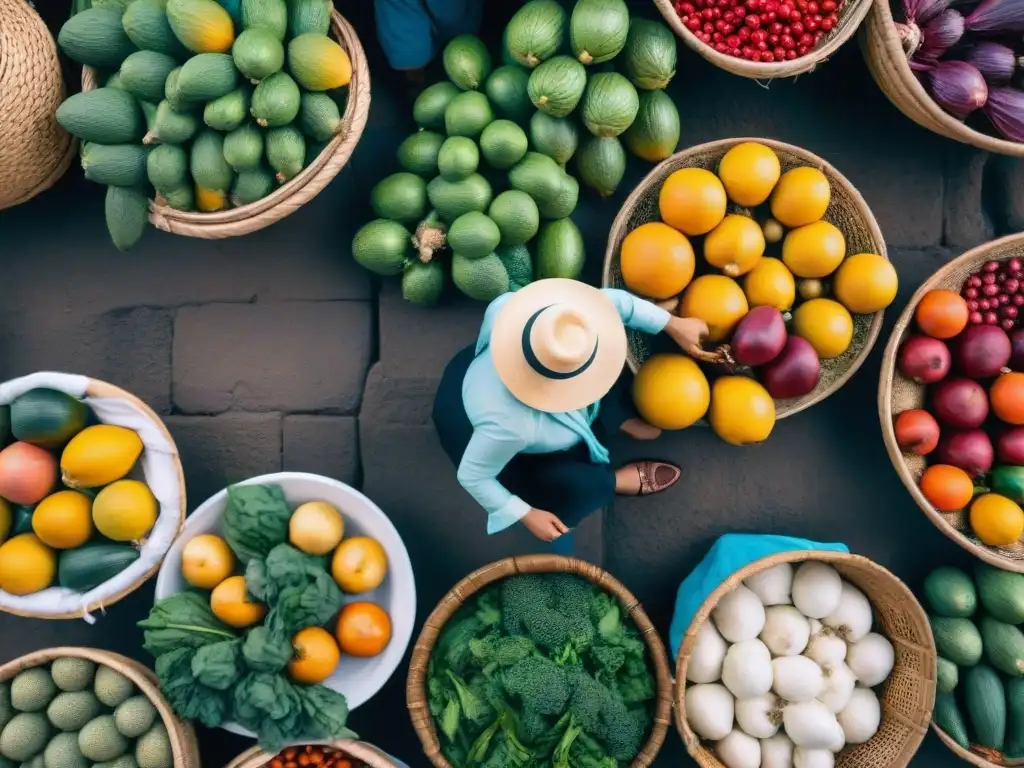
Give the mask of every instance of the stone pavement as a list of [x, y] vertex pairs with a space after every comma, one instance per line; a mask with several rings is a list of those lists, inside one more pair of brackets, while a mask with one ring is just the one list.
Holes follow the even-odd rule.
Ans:
[[[404, 303], [393, 281], [382, 285], [352, 263], [349, 245], [354, 231], [370, 217], [367, 190], [395, 167], [393, 149], [413, 128], [402, 88], [391, 81], [374, 42], [368, 3], [338, 5], [352, 18], [371, 54], [373, 101], [368, 129], [351, 164], [317, 199], [278, 225], [248, 237], [211, 243], [152, 232], [133, 254], [120, 254], [110, 245], [103, 223], [102, 192], [73, 169], [58, 188], [21, 207], [0, 213], [0, 376], [7, 378], [46, 368], [79, 372], [116, 383], [142, 397], [164, 416], [179, 446], [187, 478], [190, 511], [227, 483], [282, 468], [324, 473], [358, 485], [390, 515], [406, 540], [417, 573], [420, 620], [451, 585], [472, 569], [499, 557], [538, 549], [532, 538], [518, 530], [487, 538], [481, 513], [459, 487], [429, 423], [432, 396], [445, 362], [474, 338], [483, 307], [466, 301], [426, 312]], [[673, 491], [652, 499], [620, 501], [603, 516], [592, 516], [576, 535], [576, 554], [604, 565], [638, 594], [664, 635], [677, 585], [721, 533], [734, 530], [789, 533], [821, 540], [838, 540], [896, 572], [913, 586], [935, 565], [967, 558], [926, 521], [903, 490], [882, 446], [875, 403], [881, 349], [897, 314], [913, 291], [940, 263], [997, 234], [1024, 229], [1022, 168], [927, 133], [899, 114], [876, 89], [853, 43], [825, 66], [796, 80], [763, 85], [723, 73], [681, 47], [679, 72], [670, 91], [682, 111], [683, 146], [725, 137], [766, 136], [800, 145], [828, 159], [859, 188], [877, 216], [902, 279], [900, 294], [870, 360], [844, 389], [824, 403], [779, 424], [768, 444], [740, 450], [726, 446], [707, 430], [689, 430], [641, 447], [613, 444], [617, 461], [652, 452], [684, 466], [684, 481]], [[70, 643], [103, 647], [145, 659], [134, 624], [152, 604], [152, 584], [111, 609], [96, 626], [0, 617], [0, 663], [36, 648]], [[351, 717], [358, 733], [418, 767], [425, 764], [404, 710], [404, 677], [400, 671], [385, 690]], [[587, 238], [589, 279], [598, 280], [609, 220], [648, 167], [634, 162], [617, 195], [604, 203], [587, 193], [574, 217]], [[216, 768], [248, 745], [223, 731], [201, 733], [205, 767]], [[930, 735], [914, 768], [952, 768], [955, 759]], [[673, 733], [657, 765], [693, 765]], [[57, 26], [67, 7], [55, 0], [38, 4]]]

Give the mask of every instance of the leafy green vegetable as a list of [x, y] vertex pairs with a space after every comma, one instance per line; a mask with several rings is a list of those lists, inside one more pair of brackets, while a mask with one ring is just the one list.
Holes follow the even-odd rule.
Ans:
[[251, 559], [264, 557], [276, 546], [286, 541], [288, 537], [288, 526], [292, 512], [285, 498], [283, 490], [278, 485], [234, 485], [227, 489], [228, 500], [223, 517], [223, 535], [241, 562], [247, 564]]
[[229, 707], [228, 697], [222, 692], [204, 685], [197, 680], [193, 674], [192, 668], [193, 648], [184, 647], [164, 653], [155, 660], [155, 671], [159, 681], [161, 690], [174, 710], [183, 718], [199, 720], [203, 725], [213, 728], [220, 725], [226, 720]]
[[219, 691], [224, 691], [231, 687], [244, 673], [241, 655], [242, 640], [235, 639], [202, 646], [196, 651], [191, 661], [192, 674], [199, 683]]
[[325, 559], [308, 555], [287, 544], [279, 544], [267, 555], [261, 567], [255, 564], [259, 561], [252, 560], [247, 567], [247, 575], [251, 571], [255, 579], [255, 586], [250, 588], [255, 596], [257, 590], [275, 613], [275, 619], [285, 632], [293, 632], [305, 627], [323, 625], [340, 610], [344, 596], [331, 575], [327, 572]]
[[307, 737], [313, 739], [333, 740], [359, 737], [346, 726], [349, 710], [345, 695], [321, 685], [313, 686], [294, 686], [302, 704], [303, 722], [302, 733]]
[[270, 613], [265, 624], [252, 628], [247, 634], [241, 649], [244, 660], [249, 669], [259, 672], [278, 672], [284, 669], [293, 657], [293, 648], [289, 637], [283, 630], [275, 619], [274, 611]]
[[258, 734], [261, 748], [272, 753], [279, 751], [290, 735], [300, 734], [304, 713], [302, 701], [295, 687], [282, 675], [264, 672], [252, 672], [236, 686], [233, 693], [232, 717], [240, 724]]
[[137, 623], [144, 631], [144, 648], [155, 657], [180, 648], [198, 648], [208, 644], [219, 643], [226, 640], [234, 640], [236, 636], [229, 627], [218, 620], [210, 609], [207, 599], [195, 592], [183, 592], [158, 601], [151, 610], [147, 619]]

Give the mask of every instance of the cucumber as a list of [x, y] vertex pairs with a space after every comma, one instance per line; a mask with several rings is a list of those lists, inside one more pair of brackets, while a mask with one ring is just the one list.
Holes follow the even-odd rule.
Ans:
[[959, 668], [952, 662], [943, 658], [937, 658], [937, 691], [945, 693], [950, 693], [957, 687], [959, 680]]
[[88, 408], [84, 402], [62, 392], [45, 388], [36, 388], [24, 393], [13, 401], [10, 407], [12, 433], [16, 439], [47, 448], [54, 448], [62, 445], [85, 427]]
[[121, 544], [92, 544], [77, 549], [61, 551], [58, 570], [58, 583], [62, 587], [85, 593], [114, 577], [126, 569], [139, 558], [139, 553], [133, 546]]
[[963, 687], [966, 712], [977, 742], [982, 746], [1001, 751], [1004, 745], [1007, 720], [1007, 704], [1003, 683], [994, 669], [984, 664], [979, 664], [966, 671]]
[[970, 619], [939, 617], [933, 615], [929, 617], [938, 655], [962, 667], [972, 667], [981, 660], [983, 649], [982, 638], [976, 625]]
[[141, 186], [147, 182], [147, 160], [148, 148], [142, 145], [129, 144], [104, 145], [93, 143], [87, 143], [81, 149], [81, 163], [85, 178], [99, 184], [122, 186]]
[[977, 585], [978, 594], [982, 607], [995, 618], [1005, 623], [1014, 625], [1024, 623], [1024, 574], [1009, 572], [979, 562], [975, 568], [975, 581]]
[[955, 698], [951, 693], [937, 693], [933, 714], [934, 723], [964, 749], [969, 749], [969, 742], [965, 723]]
[[993, 667], [1004, 674], [1013, 677], [1024, 675], [1024, 634], [1015, 626], [1001, 622], [989, 616], [983, 616], [979, 623], [979, 627], [986, 658]]
[[945, 566], [933, 570], [925, 579], [923, 589], [925, 599], [932, 611], [938, 616], [954, 618], [968, 618], [974, 614], [977, 608], [978, 596], [974, 583], [968, 574], [959, 568]]
[[1024, 758], [1024, 678], [1019, 677], [1008, 681], [1006, 685], [1007, 715], [1007, 729], [1004, 753], [1007, 758]]

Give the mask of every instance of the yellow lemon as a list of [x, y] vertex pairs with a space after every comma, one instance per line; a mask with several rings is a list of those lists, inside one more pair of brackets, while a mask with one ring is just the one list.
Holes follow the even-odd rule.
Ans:
[[189, 584], [199, 589], [212, 589], [229, 577], [234, 569], [236, 561], [234, 554], [225, 540], [218, 536], [210, 534], [196, 536], [188, 541], [182, 550], [182, 575]]
[[832, 273], [842, 262], [846, 252], [845, 238], [840, 230], [827, 221], [818, 221], [790, 231], [784, 239], [782, 249], [782, 260], [794, 275], [804, 278], [822, 278]]
[[344, 527], [342, 515], [334, 506], [322, 501], [315, 501], [302, 504], [294, 512], [289, 522], [289, 542], [301, 551], [313, 555], [324, 555], [334, 550], [343, 537]]
[[731, 278], [721, 275], [704, 275], [692, 281], [683, 294], [678, 312], [681, 317], [695, 317], [703, 320], [709, 327], [709, 341], [721, 341], [728, 337], [749, 308], [745, 295], [739, 285]]
[[75, 435], [64, 449], [60, 462], [62, 479], [65, 485], [71, 488], [90, 488], [107, 485], [122, 478], [129, 473], [143, 450], [142, 440], [134, 430], [115, 425], [101, 424], [88, 427]]
[[242, 628], [251, 626], [261, 621], [267, 612], [267, 607], [261, 604], [250, 602], [247, 592], [245, 579], [240, 574], [224, 580], [212, 591], [210, 602], [214, 615], [224, 623], [236, 628]]
[[708, 417], [711, 427], [719, 437], [729, 444], [741, 446], [762, 442], [769, 436], [774, 426], [776, 416], [774, 401], [765, 388], [756, 380], [743, 376], [724, 376], [715, 380], [712, 386], [711, 401]]
[[114, 541], [128, 542], [142, 539], [152, 528], [156, 521], [159, 510], [159, 505], [153, 493], [145, 483], [135, 480], [128, 479], [115, 482], [101, 490], [93, 502], [93, 519], [96, 527], [102, 535]]
[[706, 377], [694, 360], [685, 354], [655, 354], [644, 362], [633, 381], [632, 390], [634, 402], [642, 418], [649, 423], [662, 429], [675, 430], [686, 428], [705, 416], [709, 405], [710, 389]]
[[853, 320], [847, 309], [842, 305], [832, 299], [818, 298], [804, 302], [796, 309], [793, 316], [794, 333], [809, 342], [822, 359], [835, 358], [842, 354], [849, 348], [853, 334]]
[[729, 198], [738, 205], [751, 207], [765, 203], [780, 177], [780, 163], [778, 157], [768, 146], [755, 142], [745, 142], [735, 146], [726, 153], [720, 162], [718, 172]]
[[790, 310], [794, 302], [796, 289], [793, 275], [779, 259], [767, 257], [761, 259], [750, 273], [746, 275], [743, 286], [748, 302], [750, 306], [772, 306], [783, 312]]
[[659, 208], [662, 220], [670, 226], [690, 236], [706, 234], [721, 222], [726, 213], [727, 197], [721, 181], [713, 172], [700, 168], [683, 168], [674, 172], [665, 180], [659, 193]]
[[834, 278], [833, 292], [837, 300], [853, 313], [862, 314], [869, 314], [883, 310], [890, 305], [896, 296], [898, 288], [898, 279], [896, 271], [891, 262], [878, 254], [868, 253], [861, 253], [849, 257], [842, 262]]
[[826, 176], [818, 169], [805, 166], [792, 169], [781, 176], [771, 195], [770, 207], [773, 218], [788, 227], [799, 227], [817, 221], [824, 216], [830, 201], [830, 185]]
[[988, 493], [976, 497], [970, 507], [969, 519], [971, 528], [982, 542], [990, 546], [1004, 546], [1015, 544], [1024, 532], [1024, 512], [1019, 505], [1007, 498], [997, 494]]
[[705, 238], [703, 253], [706, 261], [711, 265], [722, 270], [724, 274], [730, 277], [737, 277], [751, 271], [761, 259], [765, 249], [765, 242], [762, 228], [751, 217], [735, 214], [729, 214]]
[[7, 500], [0, 498], [0, 545], [4, 542], [10, 533], [13, 526], [13, 511], [11, 505]]
[[57, 556], [55, 551], [44, 544], [35, 534], [25, 533], [15, 536], [0, 546], [0, 589], [14, 595], [26, 595], [43, 590], [51, 586], [55, 580], [57, 569]]
[[72, 549], [84, 545], [92, 536], [94, 529], [92, 517], [92, 500], [86, 494], [71, 490], [63, 490], [52, 494], [41, 501], [36, 507], [32, 516], [32, 526], [35, 533], [43, 543], [56, 549]]

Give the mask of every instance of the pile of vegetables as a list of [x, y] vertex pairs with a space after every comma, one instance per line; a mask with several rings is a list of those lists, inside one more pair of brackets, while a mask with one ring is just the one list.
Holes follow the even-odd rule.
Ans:
[[429, 708], [441, 737], [443, 753], [456, 768], [528, 768], [614, 768], [628, 764], [640, 752], [649, 730], [655, 686], [645, 644], [613, 596], [572, 574], [531, 574], [512, 576], [474, 595], [447, 621], [432, 652], [427, 676]]
[[963, 748], [979, 753], [995, 764], [1003, 765], [1003, 759], [1024, 759], [1024, 632], [1024, 575], [1001, 570], [980, 562], [975, 564], [973, 578], [961, 569], [945, 566], [932, 571], [925, 579], [923, 589], [938, 655], [937, 694], [933, 715], [934, 723]]
[[301, 768], [317, 766], [321, 768], [369, 768], [360, 760], [349, 757], [339, 750], [328, 746], [312, 746], [308, 745], [304, 747], [291, 747], [284, 750], [267, 764], [267, 768]]
[[172, 748], [167, 730], [152, 702], [136, 688], [131, 680], [112, 668], [79, 657], [59, 657], [48, 665], [28, 668], [0, 687], [0, 765], [11, 766], [18, 764], [35, 768], [94, 765], [145, 768], [174, 768]]
[[[378, 541], [357, 536], [344, 540], [341, 513], [323, 502], [309, 502], [292, 511], [279, 485], [247, 485], [230, 487], [222, 523], [223, 539], [212, 534], [191, 539], [182, 554], [183, 574], [193, 589], [159, 600], [139, 626], [145, 630], [145, 647], [156, 659], [155, 668], [163, 693], [179, 715], [213, 728], [229, 720], [255, 732], [264, 751], [276, 752], [286, 742], [348, 738], [354, 736], [346, 727], [348, 709], [344, 694], [323, 684], [335, 673], [342, 656], [367, 657], [381, 652], [391, 638], [391, 621], [382, 607], [367, 601], [345, 603], [344, 590], [350, 594], [370, 592], [380, 586], [386, 576], [386, 559]], [[245, 575], [232, 575], [240, 562]], [[333, 634], [323, 627], [333, 624]]]
[[96, 417], [84, 402], [65, 393], [40, 387], [20, 395], [8, 406], [0, 407], [0, 456], [0, 590], [15, 595], [29, 595], [56, 585], [85, 594], [128, 568], [139, 556], [138, 548], [158, 520], [159, 503], [145, 481], [128, 477], [143, 451], [143, 443], [137, 432], [122, 426], [96, 423]]
[[938, 105], [957, 120], [965, 121], [983, 113], [984, 117], [976, 121], [979, 128], [1012, 141], [1024, 141], [1024, 84], [1018, 72], [1024, 51], [1020, 33], [1024, 31], [1024, 5], [1017, 0], [971, 0], [953, 2], [949, 0], [903, 0], [896, 26], [912, 69]]
[[[352, 247], [354, 260], [380, 276], [401, 276], [405, 299], [429, 307], [442, 300], [449, 278], [463, 294], [483, 302], [544, 277], [578, 278], [585, 260], [582, 235], [569, 217], [578, 203], [579, 180], [605, 197], [614, 193], [625, 173], [627, 151], [654, 163], [674, 153], [680, 134], [679, 113], [664, 89], [675, 74], [677, 40], [664, 23], [630, 16], [624, 0], [578, 0], [570, 16], [557, 0], [530, 0], [511, 18], [504, 35], [503, 65], [492, 71], [492, 56], [480, 39], [465, 34], [452, 40], [442, 53], [448, 80], [428, 86], [417, 99], [412, 110], [420, 130], [401, 143], [397, 155], [403, 171], [384, 178], [370, 193], [376, 217], [356, 234]], [[575, 177], [566, 167], [574, 159]]]
[[874, 689], [884, 683], [893, 669], [895, 654], [890, 640], [873, 631], [873, 610], [868, 598], [828, 564], [809, 560], [796, 568], [786, 562], [753, 575], [721, 600], [701, 628], [687, 666], [685, 702], [688, 724], [700, 738], [713, 742], [715, 754], [727, 768], [833, 768], [836, 754], [849, 744], [864, 744], [878, 732], [882, 706]]
[[64, 53], [77, 62], [97, 69], [104, 87], [70, 97], [57, 111], [57, 120], [67, 131], [82, 140], [82, 164], [87, 179], [107, 185], [106, 222], [115, 247], [127, 251], [143, 237], [148, 219], [149, 197], [176, 210], [209, 212], [254, 203], [299, 174], [338, 133], [352, 67], [346, 51], [329, 37], [331, 0], [250, 0], [222, 4], [207, 0], [109, 0], [72, 16], [62, 27], [57, 41]]

